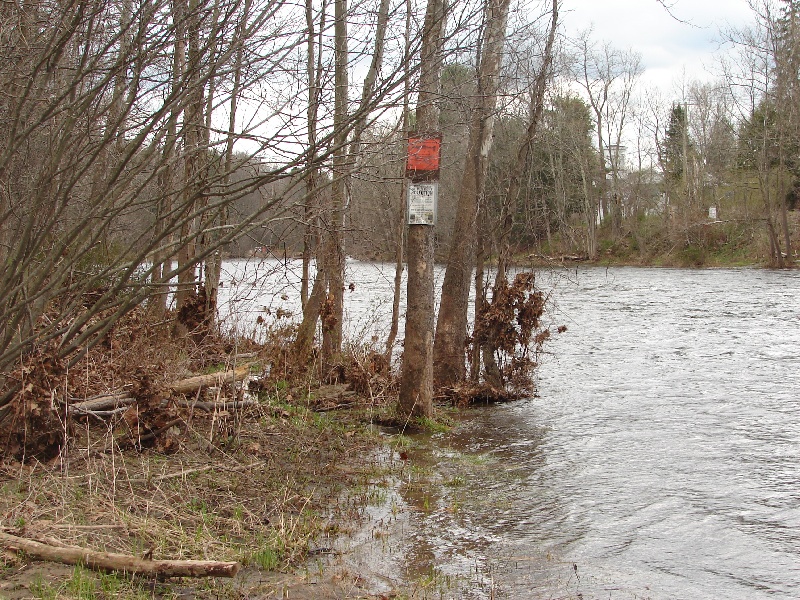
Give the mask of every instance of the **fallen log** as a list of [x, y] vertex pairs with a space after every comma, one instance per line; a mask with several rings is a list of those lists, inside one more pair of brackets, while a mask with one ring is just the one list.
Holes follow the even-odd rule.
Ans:
[[205, 401], [180, 401], [175, 404], [182, 408], [195, 408], [210, 412], [227, 410], [231, 409], [235, 410], [240, 408], [259, 405], [259, 402], [255, 400], [246, 400], [234, 401], [228, 400], [230, 401], [209, 402]]
[[0, 544], [13, 551], [22, 551], [33, 558], [72, 565], [81, 564], [86, 567], [95, 570], [120, 572], [157, 577], [234, 577], [240, 568], [239, 562], [228, 562], [189, 560], [153, 560], [125, 554], [99, 552], [84, 548], [69, 546], [63, 547], [50, 545], [0, 532]]
[[[80, 402], [75, 402], [69, 405], [68, 409], [70, 414], [85, 415], [91, 414], [101, 418], [116, 415], [120, 410], [137, 402], [128, 391], [119, 391], [106, 394], [101, 394]], [[250, 362], [236, 369], [212, 374], [195, 376], [169, 384], [166, 388], [173, 393], [180, 394], [187, 394], [196, 392], [204, 387], [217, 386], [243, 379], [249, 374]], [[199, 406], [206, 410], [214, 410], [212, 403], [207, 403], [209, 407]]]
[[170, 384], [169, 389], [173, 392], [179, 394], [185, 394], [195, 392], [203, 387], [218, 386], [227, 383], [231, 383], [238, 380], [243, 380], [249, 373], [250, 363], [232, 370], [205, 375], [201, 375], [192, 377]]
[[123, 392], [119, 393], [113, 393], [105, 395], [99, 395], [93, 398], [83, 401], [70, 404], [69, 409], [70, 413], [84, 414], [94, 412], [108, 410], [115, 410], [121, 407], [128, 406], [136, 401], [132, 398], [128, 392]]

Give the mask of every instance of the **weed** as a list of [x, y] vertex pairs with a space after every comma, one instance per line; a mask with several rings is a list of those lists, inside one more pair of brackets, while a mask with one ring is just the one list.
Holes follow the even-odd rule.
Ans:
[[40, 573], [34, 577], [30, 586], [30, 590], [36, 600], [55, 600], [58, 596], [58, 589], [49, 583], [44, 581]]
[[445, 481], [445, 485], [449, 487], [463, 487], [466, 483], [464, 476], [455, 476], [446, 482]]
[[276, 570], [281, 563], [283, 556], [282, 550], [276, 546], [274, 541], [271, 540], [263, 543], [262, 547], [251, 555], [250, 562], [267, 571], [271, 571]]
[[66, 590], [70, 596], [79, 600], [94, 600], [95, 594], [96, 582], [91, 571], [79, 564], [74, 567], [72, 575], [65, 583]]
[[416, 424], [420, 427], [428, 431], [435, 433], [445, 433], [450, 430], [451, 424], [440, 418], [434, 419], [422, 416], [415, 419]]
[[417, 464], [411, 464], [411, 472], [415, 477], [420, 478], [430, 477], [434, 472], [433, 466], [429, 466]]
[[387, 491], [378, 487], [373, 486], [366, 492], [365, 499], [368, 504], [374, 506], [380, 506], [386, 503], [388, 496]]
[[432, 568], [430, 572], [419, 576], [416, 582], [416, 587], [424, 591], [430, 591], [437, 592], [441, 597], [453, 586], [454, 582], [450, 576], [441, 573], [434, 568]]
[[124, 583], [115, 573], [104, 573], [100, 572], [99, 577], [100, 589], [107, 598], [115, 598], [119, 596]]
[[205, 500], [194, 497], [189, 502], [189, 508], [201, 514], [205, 514], [207, 512], [208, 508], [207, 504], [206, 504]]
[[233, 510], [233, 519], [240, 522], [244, 520], [244, 509], [241, 505], [237, 505]]
[[399, 434], [393, 438], [391, 445], [395, 449], [403, 449], [412, 447], [414, 444], [414, 440], [408, 436], [403, 434]]

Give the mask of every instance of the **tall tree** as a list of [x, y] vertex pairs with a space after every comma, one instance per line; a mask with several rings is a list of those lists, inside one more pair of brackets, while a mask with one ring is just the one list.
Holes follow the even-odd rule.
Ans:
[[325, 271], [328, 287], [328, 295], [326, 303], [326, 313], [323, 319], [323, 360], [328, 364], [341, 350], [344, 291], [345, 264], [343, 231], [346, 194], [346, 180], [348, 168], [347, 149], [348, 131], [345, 126], [348, 113], [348, 73], [347, 0], [334, 0], [334, 106], [333, 125], [334, 129], [331, 195], [331, 206], [328, 216], [324, 234], [325, 242], [323, 250]]
[[[543, 53], [541, 66], [529, 93], [528, 112], [528, 120], [526, 130], [517, 148], [516, 157], [508, 176], [506, 192], [503, 198], [498, 223], [498, 255], [494, 286], [495, 294], [508, 285], [507, 272], [511, 258], [511, 236], [516, 208], [530, 161], [544, 108], [545, 95], [551, 72], [556, 34], [559, 24], [559, 0], [553, 0], [552, 5], [550, 26]], [[485, 377], [488, 383], [498, 388], [503, 387], [503, 380], [495, 358], [496, 345], [490, 341], [484, 345], [482, 354], [484, 361]]]
[[673, 209], [677, 208], [679, 200], [681, 200], [680, 206], [688, 207], [688, 161], [689, 137], [687, 112], [682, 104], [674, 104], [671, 109], [660, 153], [663, 158], [663, 170], [667, 205]]
[[599, 210], [602, 220], [611, 217], [613, 234], [618, 236], [621, 220], [621, 200], [619, 191], [616, 166], [620, 163], [619, 153], [629, 112], [633, 89], [642, 71], [640, 55], [632, 51], [622, 51], [607, 42], [598, 46], [590, 40], [586, 31], [576, 43], [577, 59], [575, 67], [576, 80], [588, 99], [595, 118], [595, 130], [597, 138], [598, 162], [595, 179], [597, 183]]
[[467, 153], [460, 189], [454, 231], [458, 233], [452, 237], [437, 322], [434, 355], [436, 365], [435, 384], [439, 387], [455, 385], [464, 378], [469, 292], [474, 263], [474, 252], [478, 209], [485, 187], [486, 173], [492, 142], [499, 80], [510, 0], [486, 0], [483, 32], [475, 95], [472, 101], [472, 115], [469, 126]]
[[[181, 205], [184, 209], [183, 220], [181, 228], [181, 242], [178, 254], [179, 271], [176, 298], [177, 310], [181, 310], [195, 291], [197, 258], [196, 253], [196, 242], [198, 234], [196, 208], [206, 191], [206, 173], [207, 151], [205, 143], [205, 62], [207, 46], [201, 35], [207, 18], [205, 0], [189, 0], [188, 5], [182, 13], [186, 15], [187, 29], [187, 57], [185, 81], [189, 91], [189, 95], [184, 113], [184, 170], [183, 199]], [[187, 0], [175, 0], [175, 2], [184, 2]]]
[[[400, 414], [429, 416], [432, 412], [433, 386], [434, 308], [434, 234], [432, 225], [410, 225], [408, 231], [408, 262], [407, 307], [404, 350], [398, 405]], [[419, 89], [415, 117], [417, 132], [436, 132], [439, 128], [439, 110], [436, 103], [439, 95], [444, 34], [447, 17], [447, 2], [443, 0], [428, 0], [422, 35], [420, 63]]]

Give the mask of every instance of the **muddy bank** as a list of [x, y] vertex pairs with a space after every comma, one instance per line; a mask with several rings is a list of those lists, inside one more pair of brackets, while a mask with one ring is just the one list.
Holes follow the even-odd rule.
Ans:
[[69, 445], [50, 461], [5, 462], [0, 470], [0, 528], [9, 533], [55, 546], [65, 545], [160, 559], [195, 559], [240, 562], [244, 567], [234, 579], [175, 579], [154, 582], [145, 577], [94, 573], [82, 568], [37, 561], [10, 551], [2, 551], [0, 598], [171, 597], [282, 597], [290, 589], [292, 598], [369, 597], [366, 581], [348, 570], [336, 541], [359, 528], [371, 493], [396, 466], [374, 424], [386, 406], [349, 395], [346, 409], [319, 402], [312, 391], [301, 398], [276, 388], [260, 395], [258, 401], [237, 410], [185, 410], [159, 443], [151, 448], [121, 450], [107, 441], [114, 436], [113, 428], [90, 418], [73, 432]]

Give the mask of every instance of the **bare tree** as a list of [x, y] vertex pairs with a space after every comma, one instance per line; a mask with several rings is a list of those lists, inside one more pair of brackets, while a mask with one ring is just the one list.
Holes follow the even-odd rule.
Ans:
[[[408, 262], [407, 311], [405, 327], [405, 339], [398, 408], [401, 414], [430, 416], [432, 412], [433, 386], [434, 306], [434, 268], [433, 228], [427, 225], [410, 225], [408, 232]], [[445, 26], [447, 18], [447, 3], [443, 0], [428, 0], [422, 35], [419, 86], [416, 110], [416, 129], [421, 132], [436, 132], [439, 127], [439, 111], [436, 104], [441, 84], [440, 77]]]
[[[70, 2], [7, 4], [2, 8], [3, 32], [0, 48], [0, 118], [6, 134], [0, 142], [0, 319], [0, 421], [14, 411], [9, 401], [24, 389], [25, 360], [45, 355], [56, 364], [74, 364], [119, 318], [152, 297], [162, 312], [169, 281], [178, 276], [182, 293], [197, 290], [197, 268], [236, 238], [261, 228], [265, 221], [283, 218], [307, 198], [297, 192], [308, 171], [329, 165], [335, 140], [354, 129], [360, 113], [335, 123], [326, 120], [311, 151], [290, 124], [303, 123], [307, 106], [289, 91], [301, 76], [286, 67], [289, 58], [302, 53], [304, 11], [280, 0], [192, 0], [88, 3]], [[394, 66], [375, 82], [362, 113], [394, 107], [402, 81], [402, 58], [395, 57]], [[268, 188], [279, 193], [262, 194], [250, 211], [227, 222], [227, 208]], [[206, 270], [206, 278], [213, 285], [215, 267]], [[176, 269], [171, 264], [175, 255], [182, 259]], [[224, 124], [216, 111], [227, 112]]]
[[[793, 4], [787, 4], [789, 10], [782, 15], [778, 9], [780, 4], [769, 0], [753, 0], [750, 4], [756, 23], [751, 27], [726, 32], [727, 40], [735, 44], [738, 59], [726, 65], [726, 78], [739, 119], [739, 163], [756, 173], [770, 249], [771, 264], [780, 268], [785, 265], [784, 257], [791, 254], [787, 209], [787, 198], [790, 187], [787, 175], [791, 151], [787, 151], [797, 138], [798, 121], [792, 89], [796, 87], [797, 72], [790, 74], [797, 42], [795, 29], [796, 9]], [[783, 230], [785, 250], [780, 246], [779, 229]]]
[[[494, 285], [495, 293], [507, 284], [507, 272], [511, 256], [511, 236], [515, 211], [524, 180], [525, 172], [528, 167], [543, 111], [547, 84], [550, 79], [556, 33], [558, 28], [559, 8], [559, 0], [553, 0], [550, 25], [542, 56], [541, 66], [533, 83], [529, 98], [529, 113], [526, 131], [517, 148], [516, 157], [509, 174], [507, 187], [501, 207], [498, 236], [498, 259]], [[501, 375], [494, 358], [495, 347], [488, 343], [482, 352], [486, 379], [493, 387], [501, 388], [503, 384]]]
[[467, 314], [470, 284], [472, 277], [478, 208], [485, 186], [486, 171], [491, 150], [500, 71], [506, 34], [506, 26], [510, 2], [506, 0], [487, 0], [485, 4], [484, 28], [480, 48], [480, 61], [469, 129], [469, 139], [454, 228], [459, 233], [452, 237], [437, 323], [434, 357], [437, 366], [435, 378], [437, 387], [452, 386], [464, 378], [465, 367], [464, 348], [467, 335]]
[[[607, 42], [598, 46], [589, 39], [589, 32], [584, 32], [575, 43], [576, 54], [575, 77], [594, 112], [598, 152], [598, 166], [596, 174], [600, 217], [604, 219], [611, 215], [613, 235], [618, 235], [621, 222], [621, 198], [619, 190], [618, 169], [613, 167], [621, 163], [620, 151], [624, 128], [629, 115], [630, 102], [635, 84], [642, 71], [639, 55], [631, 51], [620, 51]], [[610, 186], [607, 180], [609, 175], [611, 179]]]

